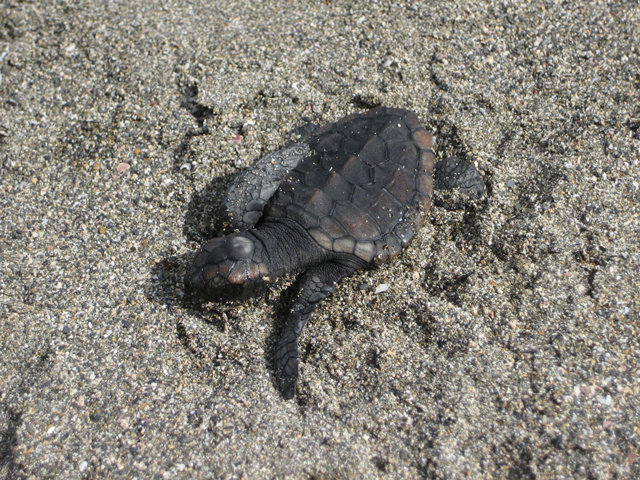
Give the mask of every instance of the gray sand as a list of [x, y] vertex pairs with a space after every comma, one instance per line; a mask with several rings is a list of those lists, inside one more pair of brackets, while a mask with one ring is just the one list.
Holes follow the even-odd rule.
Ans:
[[[4, 478], [412, 478], [607, 479], [640, 477], [640, 247], [640, 39], [638, 2], [403, 2], [303, 1], [78, 2], [9, 0], [0, 6], [0, 329], [0, 476]], [[309, 120], [319, 124], [381, 104], [412, 109], [437, 136], [437, 157], [457, 154], [478, 166], [488, 186], [488, 196], [459, 210], [436, 208], [410, 247], [391, 263], [341, 282], [335, 295], [323, 303], [301, 339], [301, 380], [295, 401], [284, 402], [274, 387], [272, 355], [286, 309], [287, 281], [264, 298], [239, 304], [198, 304], [183, 299], [182, 276], [197, 244], [210, 236], [221, 192], [239, 170], [289, 141], [287, 132]]]

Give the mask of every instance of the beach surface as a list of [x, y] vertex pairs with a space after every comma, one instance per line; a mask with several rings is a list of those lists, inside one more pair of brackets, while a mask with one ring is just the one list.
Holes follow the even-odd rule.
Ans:
[[[448, 479], [631, 479], [640, 477], [640, 10], [637, 2], [483, 1], [108, 1], [7, 1], [0, 5], [0, 478]], [[290, 277], [264, 297], [241, 303], [201, 304], [185, 297], [182, 279], [198, 245], [215, 235], [216, 208], [233, 177], [264, 155], [289, 143], [292, 130], [308, 122], [323, 124], [379, 105], [412, 109], [434, 136], [437, 159], [457, 155], [479, 168], [488, 189], [481, 200], [456, 202], [439, 195], [426, 223], [409, 247], [393, 261], [340, 282], [335, 294], [322, 303], [300, 339], [301, 369], [296, 398], [284, 402], [274, 383], [273, 352], [286, 314]]]

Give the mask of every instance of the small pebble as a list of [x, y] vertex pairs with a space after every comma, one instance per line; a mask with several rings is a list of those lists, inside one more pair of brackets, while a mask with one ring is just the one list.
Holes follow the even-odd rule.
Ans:
[[610, 395], [607, 395], [603, 397], [601, 396], [597, 397], [598, 402], [599, 402], [605, 405], [610, 406], [612, 403], [612, 399]]
[[399, 453], [399, 457], [403, 460], [405, 461], [409, 459], [410, 457], [410, 456], [409, 452], [405, 449], [401, 449]]
[[390, 285], [388, 284], [380, 284], [380, 285], [376, 287], [375, 294], [377, 294], [385, 292], [388, 290], [389, 290]]

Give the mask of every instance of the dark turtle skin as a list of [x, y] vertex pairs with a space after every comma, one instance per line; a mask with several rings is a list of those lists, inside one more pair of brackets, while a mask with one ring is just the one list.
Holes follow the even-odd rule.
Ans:
[[[397, 255], [408, 245], [424, 222], [432, 202], [434, 162], [431, 134], [425, 130], [414, 113], [403, 109], [378, 107], [361, 114], [353, 114], [320, 128], [302, 141], [261, 159], [252, 169], [239, 176], [227, 193], [221, 218], [226, 229], [242, 231], [206, 242], [197, 253], [185, 280], [186, 289], [206, 299], [217, 301], [248, 298], [260, 294], [284, 274], [300, 274], [294, 286], [294, 300], [275, 356], [277, 384], [285, 400], [294, 396], [298, 373], [298, 339], [304, 326], [320, 301], [335, 291], [337, 282], [359, 270], [379, 264]], [[467, 164], [449, 167], [454, 172], [463, 169], [465, 182], [473, 186], [473, 179], [482, 181], [474, 168]], [[467, 167], [471, 168], [476, 176], [468, 174]]]

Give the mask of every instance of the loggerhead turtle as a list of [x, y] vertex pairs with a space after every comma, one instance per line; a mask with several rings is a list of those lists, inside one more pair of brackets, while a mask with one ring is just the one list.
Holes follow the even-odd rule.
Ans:
[[[435, 158], [432, 152], [432, 137], [413, 112], [403, 109], [378, 107], [361, 114], [353, 114], [319, 128], [301, 141], [263, 158], [252, 168], [237, 177], [227, 194], [221, 215], [225, 226], [238, 232], [206, 242], [198, 252], [185, 278], [186, 289], [204, 298], [215, 301], [243, 299], [258, 295], [284, 274], [300, 274], [294, 286], [295, 294], [286, 325], [276, 349], [275, 361], [277, 383], [284, 398], [290, 400], [294, 396], [298, 373], [298, 340], [303, 328], [320, 301], [335, 291], [337, 282], [359, 270], [384, 262], [400, 253], [423, 224], [431, 206]], [[485, 189], [477, 169], [453, 156], [436, 165], [444, 178], [438, 178], [441, 188], [457, 188], [480, 195]]]

